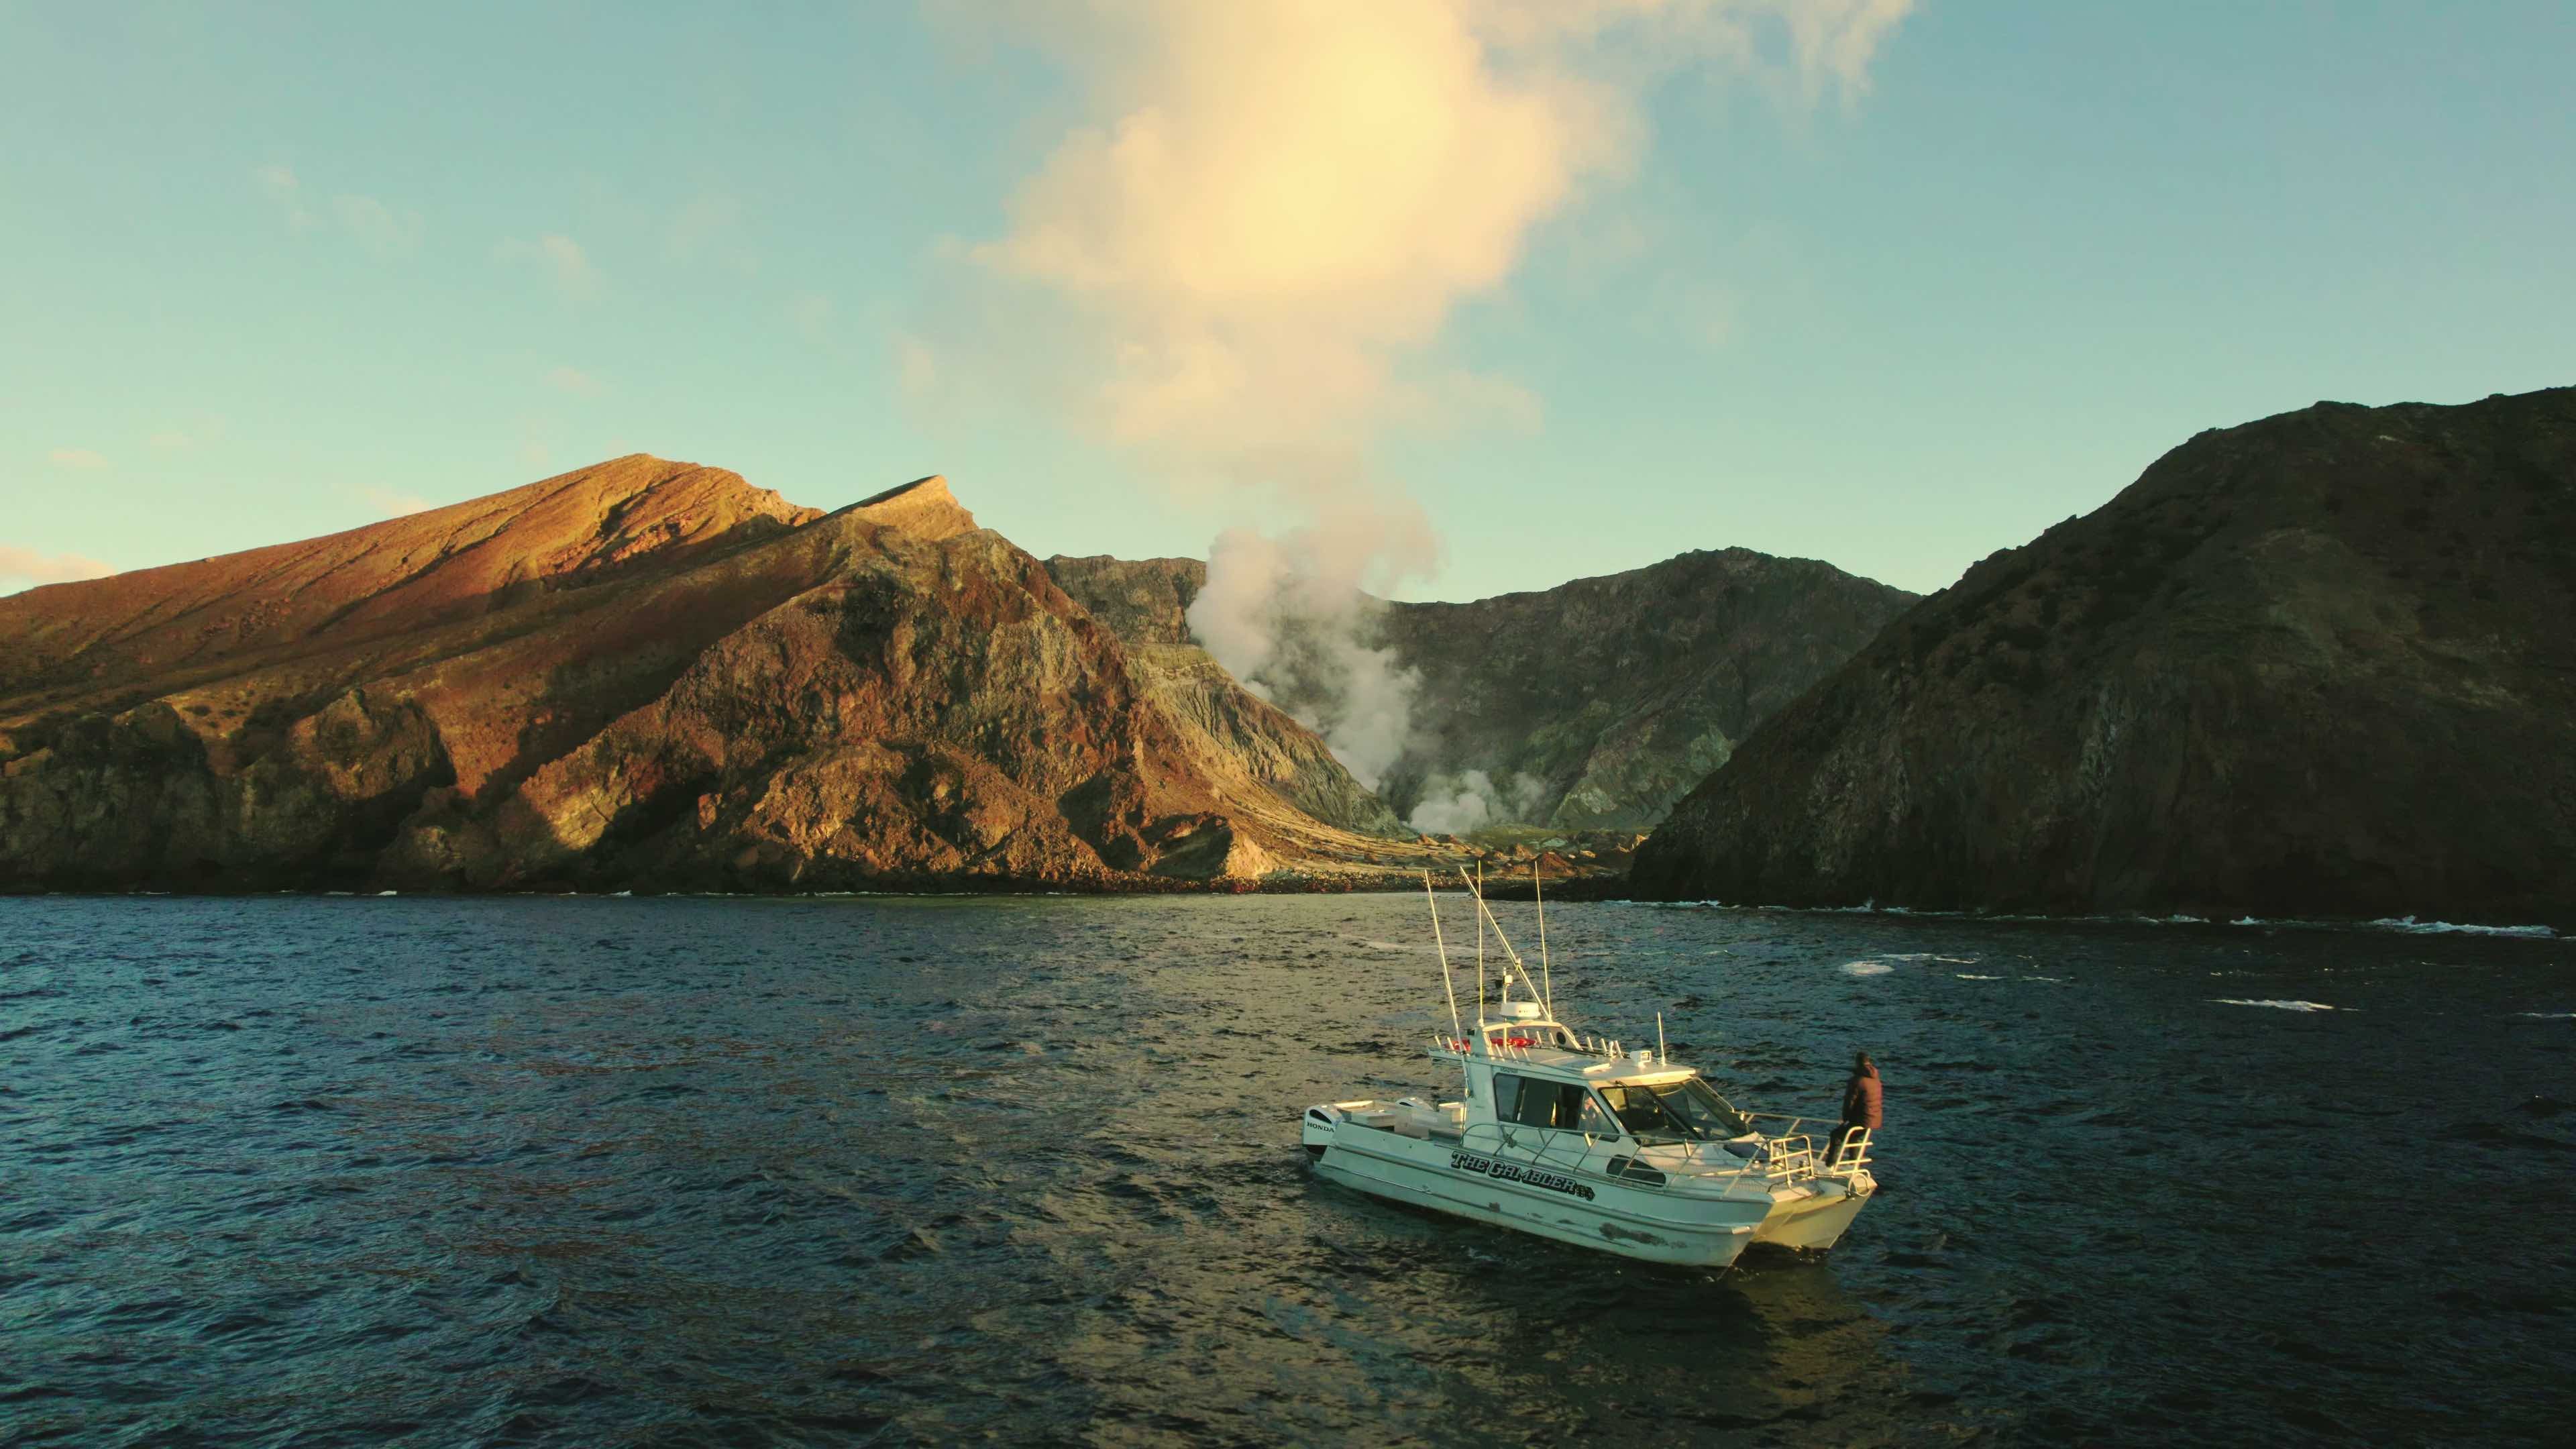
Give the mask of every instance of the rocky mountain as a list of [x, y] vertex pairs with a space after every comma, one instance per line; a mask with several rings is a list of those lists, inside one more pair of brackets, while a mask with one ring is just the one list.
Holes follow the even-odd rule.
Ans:
[[1911, 610], [1806, 697], [1774, 717], [1681, 804], [1638, 856], [1631, 881], [1640, 894], [1796, 905], [1875, 903], [1923, 908], [2526, 921], [2576, 917], [2576, 388], [2450, 406], [2326, 404], [2198, 436], [2164, 456], [2106, 506], [1988, 559]]
[[1370, 862], [1388, 846], [1314, 819], [1300, 803], [1366, 823], [1357, 788], [1292, 720], [1184, 661], [1139, 660], [1016, 547], [977, 526], [939, 478], [926, 479], [829, 514], [789, 504], [730, 473], [633, 455], [494, 496], [304, 542], [0, 598], [0, 888], [550, 888], [821, 889], [969, 883], [1117, 887], [1228, 880]]
[[1110, 558], [1057, 556], [1044, 565], [1055, 583], [1125, 641], [1128, 663], [1138, 688], [1211, 752], [1234, 761], [1309, 816], [1344, 829], [1374, 835], [1397, 835], [1401, 823], [1379, 798], [1358, 783], [1314, 733], [1281, 710], [1243, 688], [1206, 651], [1192, 642], [1181, 612], [1204, 578], [1204, 566], [1192, 560], [1158, 559], [1131, 563]]
[[1416, 740], [1382, 789], [1405, 813], [1464, 769], [1480, 769], [1523, 819], [1564, 829], [1649, 828], [1759, 724], [1860, 649], [1916, 596], [1817, 562], [1733, 549], [1685, 554], [1644, 568], [1469, 603], [1395, 603], [1382, 615], [1382, 640], [1421, 680], [1415, 711]]
[[[1687, 553], [1646, 568], [1467, 603], [1395, 603], [1373, 600], [1356, 612], [1372, 648], [1387, 648], [1419, 681], [1412, 706], [1413, 740], [1380, 789], [1395, 813], [1413, 817], [1430, 795], [1457, 792], [1470, 770], [1480, 779], [1490, 817], [1577, 831], [1650, 827], [1763, 720], [1856, 652], [1915, 596], [1817, 562], [1730, 550]], [[1047, 564], [1060, 585], [1133, 643], [1165, 648], [1189, 645], [1186, 611], [1206, 582], [1206, 566], [1193, 559], [1058, 558]]]

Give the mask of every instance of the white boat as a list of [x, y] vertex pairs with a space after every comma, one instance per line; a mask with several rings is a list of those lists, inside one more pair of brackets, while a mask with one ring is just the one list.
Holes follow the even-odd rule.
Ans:
[[[1471, 1033], [1460, 1015], [1434, 899], [1433, 910], [1454, 1032], [1431, 1039], [1431, 1060], [1459, 1070], [1463, 1100], [1354, 1100], [1316, 1104], [1303, 1114], [1302, 1137], [1316, 1173], [1331, 1181], [1377, 1196], [1586, 1247], [1657, 1262], [1723, 1269], [1755, 1242], [1817, 1252], [1834, 1246], [1875, 1190], [1865, 1130], [1834, 1160], [1801, 1119], [1739, 1112], [1693, 1068], [1671, 1061], [1659, 1047], [1631, 1049], [1573, 1031], [1552, 1008], [1551, 982], [1532, 981], [1472, 880], [1467, 883], [1479, 924], [1478, 996]], [[1502, 945], [1502, 998], [1487, 1003], [1482, 949], [1488, 930]]]

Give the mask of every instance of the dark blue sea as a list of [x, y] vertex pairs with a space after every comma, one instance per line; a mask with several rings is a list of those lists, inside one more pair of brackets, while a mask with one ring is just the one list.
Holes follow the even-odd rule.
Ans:
[[1657, 1269], [1384, 1205], [1310, 1178], [1296, 1135], [1307, 1102], [1440, 1088], [1418, 1044], [1446, 1015], [1421, 899], [1401, 896], [1148, 899], [58, 898], [0, 900], [0, 1443], [69, 1445], [1334, 1444], [2567, 1443], [2576, 1381], [2576, 942], [2393, 929], [2028, 923], [1571, 904], [1549, 913], [1554, 985], [1579, 1028], [1644, 1042], [1661, 1010], [1674, 1051], [1754, 1107], [1831, 1113], [1851, 1050], [1873, 1050], [1888, 1084], [1882, 1193], [1829, 1258], [1751, 1258], [1724, 1275]]

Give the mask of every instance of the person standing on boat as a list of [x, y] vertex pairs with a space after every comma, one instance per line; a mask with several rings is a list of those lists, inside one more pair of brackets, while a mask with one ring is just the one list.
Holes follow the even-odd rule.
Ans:
[[1854, 1130], [1865, 1127], [1874, 1134], [1881, 1126], [1883, 1114], [1882, 1085], [1873, 1061], [1866, 1051], [1857, 1052], [1841, 1106], [1841, 1119], [1834, 1136], [1827, 1163], [1838, 1162], [1848, 1149]]

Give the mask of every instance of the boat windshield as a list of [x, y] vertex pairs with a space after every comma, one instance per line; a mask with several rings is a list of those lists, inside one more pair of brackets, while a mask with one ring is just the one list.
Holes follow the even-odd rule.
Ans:
[[1626, 1130], [1642, 1142], [1722, 1139], [1746, 1134], [1752, 1130], [1749, 1123], [1705, 1082], [1695, 1077], [1672, 1082], [1649, 1085], [1610, 1085], [1600, 1091]]

